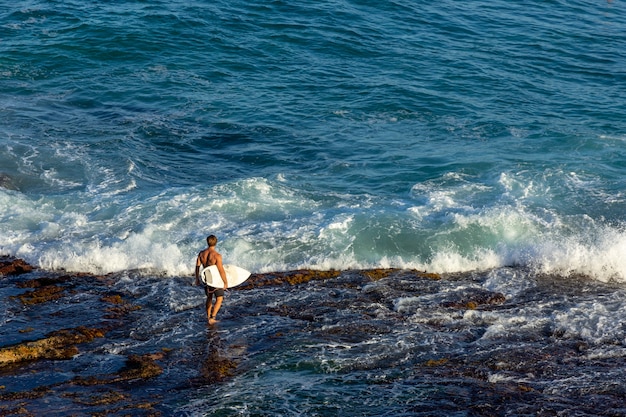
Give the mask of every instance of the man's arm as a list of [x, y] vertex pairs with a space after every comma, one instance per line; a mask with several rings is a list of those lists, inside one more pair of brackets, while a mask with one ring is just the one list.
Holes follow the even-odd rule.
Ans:
[[195, 284], [196, 286], [200, 285], [199, 274], [201, 264], [200, 259], [200, 257], [198, 256], [196, 261], [195, 274]]

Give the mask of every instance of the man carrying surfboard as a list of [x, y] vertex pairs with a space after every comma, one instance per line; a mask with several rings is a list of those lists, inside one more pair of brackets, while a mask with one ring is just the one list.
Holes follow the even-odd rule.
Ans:
[[[224, 295], [224, 290], [228, 288], [227, 276], [222, 263], [222, 255], [216, 249], [218, 239], [215, 235], [211, 235], [206, 238], [208, 247], [198, 254], [196, 262], [195, 275], [195, 285], [200, 285], [200, 270], [208, 267], [212, 265], [216, 266], [224, 284], [223, 288], [215, 288], [204, 284], [205, 293], [207, 297], [206, 304], [206, 311], [209, 324], [213, 324], [217, 322], [215, 318], [221, 306]], [[215, 295], [215, 303], [213, 303], [213, 295]]]

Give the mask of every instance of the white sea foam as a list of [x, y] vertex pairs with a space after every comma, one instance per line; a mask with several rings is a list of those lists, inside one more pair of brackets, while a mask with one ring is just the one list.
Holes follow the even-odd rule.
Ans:
[[554, 322], [555, 329], [565, 338], [581, 338], [590, 342], [601, 344], [624, 343], [624, 330], [622, 324], [624, 319], [623, 308], [624, 310], [623, 292], [617, 292], [612, 294], [609, 298], [593, 299], [582, 302], [565, 310], [555, 311], [552, 318]]
[[[282, 181], [251, 178], [207, 188], [170, 189], [160, 193], [139, 197], [132, 193], [89, 193], [31, 199], [17, 192], [0, 189], [0, 203], [3, 209], [0, 227], [0, 252], [20, 256], [46, 268], [103, 273], [131, 269], [157, 270], [167, 275], [188, 275], [192, 274], [195, 255], [203, 247], [206, 234], [214, 233], [220, 236], [220, 248], [227, 261], [260, 272], [298, 268], [336, 269], [386, 267], [412, 268], [442, 273], [492, 269], [511, 265], [526, 266], [538, 272], [564, 274], [585, 274], [600, 280], [626, 280], [626, 234], [622, 228], [597, 222], [583, 215], [566, 217], [552, 212], [532, 210], [520, 199], [510, 197], [482, 207], [469, 206], [464, 199], [475, 199], [490, 191], [481, 186], [468, 185], [465, 176], [448, 176], [442, 180], [458, 182], [458, 190], [437, 191], [439, 185], [414, 187], [418, 204], [412, 206], [371, 196], [336, 195], [317, 195], [293, 189]], [[527, 187], [515, 194], [529, 196]]]

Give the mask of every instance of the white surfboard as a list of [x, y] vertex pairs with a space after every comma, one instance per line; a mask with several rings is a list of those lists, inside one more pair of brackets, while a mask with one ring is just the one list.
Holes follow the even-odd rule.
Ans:
[[[225, 270], [229, 288], [239, 285], [247, 280], [251, 274], [249, 271], [234, 265], [227, 264], [223, 265]], [[201, 270], [200, 275], [202, 280], [206, 285], [217, 288], [223, 288], [224, 284], [216, 265], [212, 265]]]

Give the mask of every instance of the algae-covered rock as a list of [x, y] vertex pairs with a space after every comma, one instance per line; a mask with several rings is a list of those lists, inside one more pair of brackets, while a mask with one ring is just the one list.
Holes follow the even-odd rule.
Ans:
[[506, 297], [501, 293], [493, 292], [482, 290], [476, 290], [463, 294], [462, 294], [458, 300], [448, 301], [442, 303], [443, 307], [462, 309], [473, 310], [481, 306], [499, 305], [504, 303], [506, 301]]
[[209, 354], [202, 365], [201, 373], [202, 379], [204, 383], [215, 383], [220, 382], [232, 376], [238, 364], [232, 359], [222, 356], [217, 349], [210, 349]]
[[[340, 277], [343, 272], [339, 270], [299, 270], [258, 274], [253, 274], [245, 284], [237, 288], [241, 290], [245, 290], [267, 286], [275, 286], [287, 284], [292, 285], [298, 285], [314, 281], [319, 281], [328, 280]], [[400, 269], [394, 268], [376, 268], [378, 269], [358, 270], [350, 271], [361, 274], [371, 281], [378, 281], [400, 271]], [[416, 277], [437, 280], [442, 279], [439, 274], [416, 271], [411, 271]]]
[[32, 290], [11, 298], [16, 298], [20, 300], [23, 305], [32, 305], [44, 303], [49, 301], [53, 301], [63, 297], [64, 288], [54, 285], [48, 285], [43, 287]]
[[68, 275], [64, 275], [59, 277], [41, 277], [27, 280], [17, 283], [15, 287], [22, 288], [28, 288], [32, 289], [19, 295], [11, 297], [19, 299], [22, 303], [24, 305], [30, 306], [60, 299], [65, 295], [66, 286], [64, 284], [71, 282], [73, 277]]
[[83, 327], [79, 327], [74, 329], [66, 329], [50, 333], [45, 338], [33, 341], [25, 342], [10, 346], [0, 348], [0, 367], [6, 366], [15, 363], [45, 359], [69, 359], [78, 354], [78, 349], [75, 345], [92, 341], [95, 337], [104, 337], [104, 332], [100, 330]]
[[375, 281], [377, 281], [387, 277], [393, 273], [398, 271], [398, 269], [386, 268], [377, 268], [379, 269], [374, 269], [366, 270], [362, 271], [363, 274], [367, 276], [370, 280]]
[[326, 280], [338, 277], [341, 273], [341, 271], [331, 270], [327, 271], [309, 270], [294, 270], [296, 271], [279, 272], [263, 274], [253, 274], [245, 284], [238, 287], [237, 288], [241, 290], [247, 290], [259, 287], [270, 286], [277, 286], [286, 284], [293, 285], [303, 284], [315, 280]]
[[94, 377], [84, 378], [78, 377], [73, 380], [73, 384], [85, 386], [115, 383], [132, 380], [137, 380], [153, 378], [159, 375], [163, 372], [162, 368], [155, 361], [162, 358], [164, 354], [147, 354], [145, 355], [130, 355], [127, 359], [124, 367], [119, 372], [99, 377]]
[[[27, 391], [0, 393], [0, 401], [14, 401], [25, 400], [30, 399], [41, 398], [49, 394], [52, 390], [48, 387], [45, 386], [41, 387], [37, 387], [31, 390]], [[10, 414], [3, 414], [1, 409], [0, 411], [0, 415], [12, 415]]]
[[4, 257], [0, 259], [0, 276], [17, 275], [28, 273], [33, 271], [34, 268], [22, 259], [15, 259]]
[[118, 294], [109, 294], [101, 297], [100, 301], [110, 304], [112, 305], [104, 310], [108, 313], [104, 315], [104, 318], [111, 319], [119, 319], [127, 314], [132, 311], [140, 310], [142, 306], [135, 305], [130, 303], [126, 301]]

